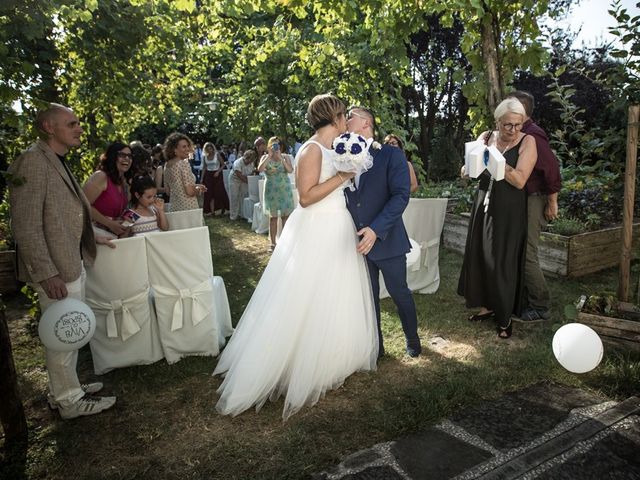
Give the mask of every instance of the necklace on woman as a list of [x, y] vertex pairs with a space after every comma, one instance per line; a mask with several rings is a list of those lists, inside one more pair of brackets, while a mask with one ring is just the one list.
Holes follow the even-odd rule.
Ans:
[[[509, 141], [506, 146], [501, 152], [504, 156], [504, 154], [511, 146], [513, 142], [513, 140], [511, 141]], [[500, 151], [500, 148], [498, 144], [500, 141], [499, 134], [496, 139], [496, 146]]]

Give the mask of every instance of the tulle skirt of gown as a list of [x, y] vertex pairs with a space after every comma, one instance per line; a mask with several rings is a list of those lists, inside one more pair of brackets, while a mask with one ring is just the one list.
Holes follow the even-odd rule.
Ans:
[[378, 349], [375, 314], [369, 278], [364, 257], [356, 252], [357, 239], [353, 222], [346, 208], [342, 192], [336, 192], [322, 201], [306, 208], [297, 208], [290, 217], [275, 250], [233, 335], [220, 358], [213, 375], [227, 372], [218, 392], [221, 396], [216, 406], [218, 413], [236, 415], [253, 406], [259, 410], [267, 399], [274, 400], [285, 394], [283, 416], [285, 420], [305, 405], [314, 405], [328, 390], [338, 388], [348, 376], [357, 371], [375, 369]]

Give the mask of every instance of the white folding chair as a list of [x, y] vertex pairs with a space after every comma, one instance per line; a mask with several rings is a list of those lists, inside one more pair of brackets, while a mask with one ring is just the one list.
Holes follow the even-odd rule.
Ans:
[[223, 334], [218, 326], [214, 305], [213, 272], [208, 227], [201, 227], [174, 231], [152, 233], [144, 237], [147, 243], [147, 256], [150, 282], [154, 297], [162, 346], [168, 363], [175, 363], [185, 356], [192, 355], [218, 355], [220, 346], [220, 338]]
[[146, 255], [146, 246], [143, 236], [112, 241], [117, 245], [115, 249], [102, 245], [98, 245], [98, 253], [93, 266], [87, 268], [87, 278], [85, 290], [86, 301], [96, 315], [96, 331], [90, 343], [93, 359], [95, 374], [103, 374], [115, 368], [137, 365], [151, 364], [163, 358], [163, 354], [155, 314], [151, 302]]
[[204, 225], [203, 214], [203, 208], [166, 213], [167, 220], [169, 225], [169, 230], [176, 230], [200, 227]]

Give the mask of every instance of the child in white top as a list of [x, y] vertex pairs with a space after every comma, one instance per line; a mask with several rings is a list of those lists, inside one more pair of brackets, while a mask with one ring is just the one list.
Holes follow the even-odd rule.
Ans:
[[140, 176], [133, 179], [130, 187], [132, 208], [125, 211], [122, 218], [131, 223], [131, 231], [133, 235], [141, 235], [162, 230], [164, 231], [168, 230], [168, 222], [164, 210], [164, 199], [156, 197], [157, 191], [156, 185], [153, 179], [149, 176]]

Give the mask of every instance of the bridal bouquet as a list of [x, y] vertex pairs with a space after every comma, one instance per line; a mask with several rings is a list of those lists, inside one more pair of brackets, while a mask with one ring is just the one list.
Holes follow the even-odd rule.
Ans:
[[370, 169], [373, 164], [373, 160], [369, 152], [369, 146], [367, 140], [360, 135], [353, 133], [347, 132], [334, 139], [333, 143], [333, 147], [335, 154], [333, 163], [335, 168], [340, 172], [353, 172], [360, 174]]

